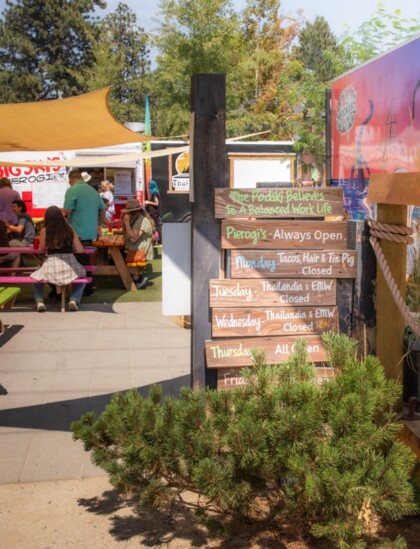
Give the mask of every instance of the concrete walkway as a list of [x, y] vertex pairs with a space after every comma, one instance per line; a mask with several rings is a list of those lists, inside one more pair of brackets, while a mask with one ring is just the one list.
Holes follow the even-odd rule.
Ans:
[[176, 394], [180, 387], [190, 385], [190, 331], [177, 326], [168, 318], [162, 316], [160, 302], [118, 303], [111, 305], [82, 305], [78, 313], [60, 313], [58, 304], [54, 304], [46, 313], [41, 314], [29, 309], [14, 309], [10, 311], [0, 311], [1, 319], [8, 328], [0, 337], [0, 483], [33, 482], [84, 478], [106, 474], [91, 464], [89, 454], [84, 452], [81, 441], [73, 442], [69, 424], [90, 410], [100, 414], [114, 393], [136, 387], [146, 396], [151, 383], [162, 383], [165, 394]]

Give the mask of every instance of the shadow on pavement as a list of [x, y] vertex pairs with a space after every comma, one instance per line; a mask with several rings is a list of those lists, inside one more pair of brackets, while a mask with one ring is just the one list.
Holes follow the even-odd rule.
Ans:
[[[0, 427], [12, 427], [28, 429], [37, 429], [59, 431], [70, 431], [70, 427], [71, 423], [87, 412], [92, 411], [97, 415], [101, 414], [115, 393], [109, 393], [100, 395], [56, 402], [2, 410], [0, 412]], [[163, 386], [163, 396], [178, 396], [181, 387], [190, 386], [190, 375], [180, 376], [180, 377], [167, 380], [157, 383]], [[147, 385], [138, 388], [139, 393], [145, 397], [149, 392], [151, 385]]]

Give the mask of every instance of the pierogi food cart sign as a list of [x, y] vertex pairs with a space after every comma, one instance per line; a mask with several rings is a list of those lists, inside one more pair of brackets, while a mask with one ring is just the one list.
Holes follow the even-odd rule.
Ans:
[[[215, 189], [215, 210], [217, 218], [223, 218], [221, 244], [228, 254], [230, 269], [230, 278], [210, 281], [210, 301], [212, 325], [212, 339], [206, 342], [207, 367], [218, 369], [218, 388], [228, 388], [241, 384], [240, 368], [253, 365], [252, 350], [264, 351], [268, 365], [285, 362], [293, 352], [298, 338], [305, 337], [309, 358], [314, 362], [324, 362], [326, 357], [321, 338], [322, 332], [338, 329], [337, 278], [355, 278], [357, 265], [357, 252], [348, 249], [348, 227], [346, 222], [312, 219], [343, 215], [343, 194], [340, 188], [323, 189]], [[330, 378], [331, 372], [329, 368], [318, 368], [319, 378]]]

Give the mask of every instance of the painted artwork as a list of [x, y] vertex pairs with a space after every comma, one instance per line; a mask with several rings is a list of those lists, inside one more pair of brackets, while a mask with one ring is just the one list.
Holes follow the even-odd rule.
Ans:
[[367, 202], [367, 191], [369, 178], [372, 173], [386, 173], [420, 171], [420, 37], [371, 61], [333, 81], [331, 86], [332, 128], [332, 185], [344, 187], [344, 204], [352, 219], [362, 219], [372, 214], [372, 205]]

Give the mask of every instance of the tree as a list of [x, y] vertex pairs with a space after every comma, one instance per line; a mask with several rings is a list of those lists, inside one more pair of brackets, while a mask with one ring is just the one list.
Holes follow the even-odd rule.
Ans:
[[315, 74], [318, 81], [326, 83], [336, 76], [341, 69], [340, 64], [345, 53], [324, 17], [318, 16], [313, 23], [307, 21], [299, 36], [299, 44], [296, 50], [297, 59], [302, 63], [305, 68]]
[[301, 116], [295, 127], [295, 132], [296, 139], [295, 148], [297, 152], [310, 156], [321, 172], [325, 157], [325, 91], [329, 86], [330, 80], [347, 69], [349, 65], [344, 49], [340, 44], [323, 17], [316, 17], [313, 23], [307, 21], [299, 36], [299, 41], [295, 49], [296, 60], [301, 64], [301, 70], [296, 82], [297, 93], [299, 100]]
[[291, 46], [298, 33], [300, 25], [299, 19], [291, 19], [280, 14], [280, 0], [248, 0], [241, 17], [241, 34], [239, 38], [238, 56], [231, 68], [228, 78], [228, 100], [229, 110], [227, 120], [228, 133], [235, 135], [271, 128], [273, 138], [292, 139], [292, 122], [295, 117], [294, 106], [295, 102], [293, 84], [295, 67], [291, 57]]
[[370, 20], [363, 23], [356, 31], [351, 33], [347, 31], [341, 39], [341, 43], [350, 57], [353, 65], [358, 65], [398, 45], [398, 44], [420, 32], [420, 26], [419, 19], [402, 17], [401, 9], [397, 9], [393, 12], [387, 12], [383, 4], [379, 2], [376, 10], [373, 14]]
[[330, 539], [330, 547], [365, 547], [364, 539], [381, 518], [396, 519], [416, 512], [410, 474], [415, 462], [415, 455], [397, 439], [400, 426], [393, 407], [402, 390], [394, 380], [386, 380], [383, 368], [376, 357], [367, 357], [362, 361], [356, 359], [358, 343], [340, 334], [328, 333], [322, 337], [335, 377], [321, 386], [316, 385], [316, 370], [308, 361], [305, 342], [300, 339], [286, 365], [267, 366], [261, 353], [254, 353], [255, 368], [243, 370], [247, 385], [227, 391], [194, 391], [183, 388], [179, 398], [162, 398], [162, 387], [153, 386], [147, 398], [141, 397], [136, 389], [115, 396], [99, 418], [90, 412], [72, 424], [74, 438], [82, 440], [87, 451], [92, 451], [93, 462], [107, 471], [114, 486], [125, 492], [138, 492], [142, 505], [158, 508], [183, 499], [183, 492], [192, 491], [199, 495], [197, 516], [204, 516], [207, 510], [217, 512], [221, 521], [228, 522], [230, 516], [249, 517], [255, 509], [260, 519], [265, 512], [274, 529], [276, 516], [301, 525], [302, 533]]
[[78, 79], [86, 90], [93, 91], [106, 86], [112, 86], [110, 101], [110, 107], [114, 116], [122, 122], [139, 120], [143, 117], [146, 91], [148, 84], [147, 76], [150, 65], [148, 43], [148, 38], [143, 29], [137, 25], [137, 17], [126, 4], [119, 3], [115, 11], [106, 16], [99, 24], [99, 36], [91, 51], [95, 61], [83, 71]]
[[15, 4], [7, 0], [7, 9], [3, 12], [0, 24], [0, 102], [30, 101], [72, 96], [83, 91], [76, 77], [81, 68], [92, 63], [92, 44], [96, 37], [97, 31], [96, 23], [92, 16], [95, 7], [104, 8], [106, 4], [103, 0], [43, 0], [17, 0]]
[[153, 76], [152, 110], [154, 133], [164, 135], [188, 134], [190, 106], [190, 82], [192, 73], [227, 73], [231, 65], [238, 28], [237, 19], [233, 12], [231, 0], [161, 0], [159, 7], [160, 25], [155, 35], [154, 43], [159, 52], [156, 59], [157, 67]]

